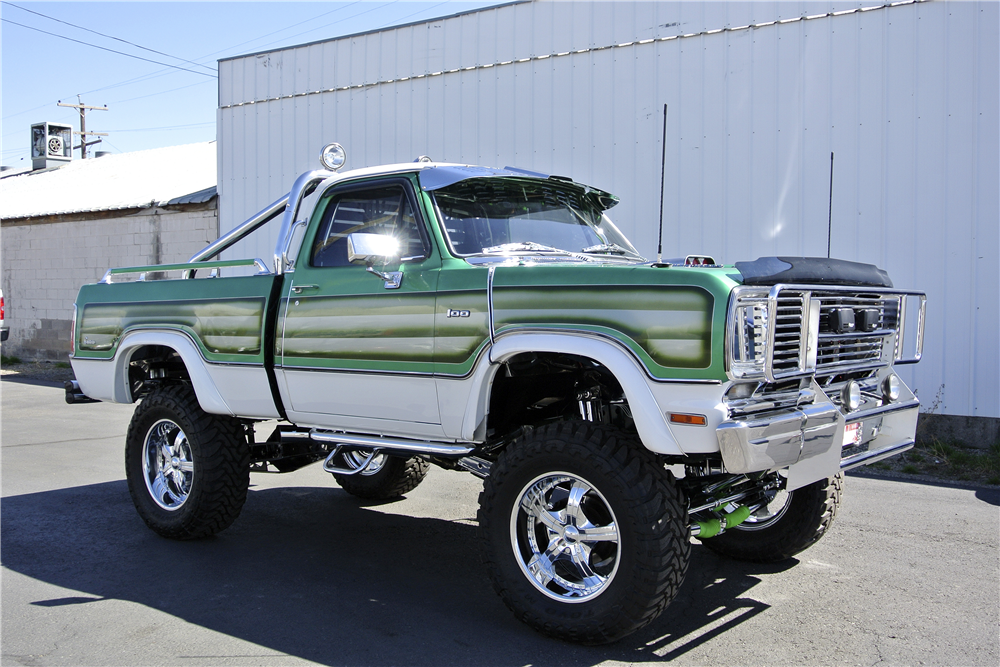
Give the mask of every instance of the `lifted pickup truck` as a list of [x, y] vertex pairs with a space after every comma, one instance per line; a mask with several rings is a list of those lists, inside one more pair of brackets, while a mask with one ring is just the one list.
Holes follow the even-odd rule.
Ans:
[[[894, 372], [894, 365], [920, 359], [925, 295], [894, 289], [886, 274], [873, 266], [830, 259], [770, 257], [723, 267], [704, 257], [674, 265], [644, 260], [605, 213], [619, 201], [611, 194], [558, 175], [421, 161], [340, 172], [327, 169], [301, 175], [288, 194], [190, 259], [190, 263], [111, 269], [100, 283], [83, 286], [76, 304], [73, 365], [79, 384], [69, 394], [122, 403], [140, 401], [128, 430], [125, 457], [128, 485], [138, 512], [152, 530], [174, 539], [200, 538], [223, 530], [238, 518], [252, 472], [288, 472], [319, 460], [346, 492], [365, 498], [388, 499], [413, 491], [433, 464], [484, 478], [478, 517], [488, 573], [502, 599], [517, 617], [545, 634], [586, 643], [611, 642], [653, 621], [675, 596], [687, 570], [692, 535], [714, 551], [739, 559], [769, 562], [789, 558], [822, 538], [837, 514], [844, 470], [902, 452], [912, 446], [919, 402]], [[281, 226], [273, 261], [211, 259], [280, 214]], [[255, 267], [256, 275], [217, 276], [232, 267]], [[343, 149], [332, 144], [323, 154], [343, 164]], [[266, 420], [279, 420], [271, 433], [255, 432]]]

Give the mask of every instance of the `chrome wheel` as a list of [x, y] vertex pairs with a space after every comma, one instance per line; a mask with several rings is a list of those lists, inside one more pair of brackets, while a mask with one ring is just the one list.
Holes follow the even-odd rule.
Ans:
[[576, 603], [591, 600], [606, 590], [618, 570], [620, 551], [618, 523], [609, 503], [593, 485], [577, 475], [561, 472], [553, 472], [535, 478], [522, 489], [510, 516], [510, 540], [518, 565], [531, 583], [546, 596], [561, 602]]
[[144, 481], [150, 495], [159, 507], [169, 511], [175, 511], [182, 507], [187, 500], [191, 492], [195, 472], [191, 447], [186, 435], [177, 424], [170, 420], [159, 420], [152, 425], [145, 436], [142, 459]]
[[791, 493], [783, 489], [779, 489], [769, 500], [754, 510], [746, 520], [735, 529], [749, 531], [761, 530], [778, 520], [787, 512], [791, 499]]
[[[342, 457], [345, 464], [351, 471], [363, 467], [371, 454], [371, 450], [359, 449], [347, 451]], [[369, 476], [377, 474], [385, 466], [386, 458], [385, 454], [377, 453], [371, 460], [366, 467], [357, 474], [364, 476]]]

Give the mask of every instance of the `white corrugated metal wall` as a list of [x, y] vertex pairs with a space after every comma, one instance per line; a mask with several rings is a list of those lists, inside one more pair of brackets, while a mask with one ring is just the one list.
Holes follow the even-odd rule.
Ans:
[[[218, 129], [222, 229], [229, 229], [287, 191], [298, 172], [316, 168], [319, 148], [333, 139], [347, 146], [351, 167], [408, 161], [424, 153], [438, 160], [519, 167], [563, 174], [614, 192], [623, 199], [612, 215], [643, 253], [655, 257], [663, 103], [669, 104], [664, 257], [704, 251], [727, 263], [764, 255], [826, 255], [831, 152], [835, 153], [832, 222], [832, 256], [876, 264], [888, 270], [898, 286], [925, 290], [929, 298], [925, 360], [903, 373], [929, 406], [943, 414], [1000, 417], [1000, 6], [996, 2], [848, 3], [702, 3], [556, 2], [536, 0], [408, 26], [220, 62]], [[232, 254], [271, 257], [274, 236], [245, 242]]]

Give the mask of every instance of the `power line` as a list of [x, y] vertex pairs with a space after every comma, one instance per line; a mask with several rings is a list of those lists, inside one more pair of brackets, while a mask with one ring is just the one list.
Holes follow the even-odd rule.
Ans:
[[142, 46], [133, 42], [109, 35], [78, 25], [59, 19], [28, 9], [4, 0], [2, 3], [47, 19], [54, 21], [98, 35], [106, 38], [115, 40], [154, 53], [179, 60], [186, 63], [207, 69], [215, 73], [215, 69], [202, 64], [159, 51]]
[[165, 130], [170, 130], [204, 126], [215, 125], [215, 121], [183, 125], [153, 127], [141, 128], [123, 129], [109, 130], [109, 132], [115, 132], [119, 133], [144, 131]]
[[70, 41], [107, 51], [128, 57], [152, 63], [167, 67], [214, 78], [218, 76], [214, 74], [210, 74], [162, 62], [149, 59], [93, 44], [36, 28], [12, 21], [4, 18], [0, 20], [5, 23], [9, 23], [15, 25]]
[[285, 37], [254, 48], [264, 49], [271, 45], [278, 44], [287, 40], [293, 39], [300, 36], [314, 32], [351, 19], [354, 19], [370, 12], [382, 9], [392, 4], [396, 4], [400, 0], [392, 0], [382, 4], [348, 17], [334, 21], [330, 23]]
[[[361, 2], [360, 0], [355, 1], [332, 10], [322, 13], [311, 18], [234, 45], [206, 54], [199, 58], [207, 58], [260, 40], [270, 36], [318, 19], [329, 14], [346, 9]], [[167, 70], [162, 70], [136, 77], [117, 83], [80, 93], [82, 95], [94, 93], [162, 76]], [[48, 107], [47, 104], [26, 110], [2, 116], [4, 121], [9, 119]], [[171, 91], [161, 91], [155, 95]]]
[[449, 3], [446, 0], [435, 5], [396, 19], [384, 24], [378, 28], [380, 30], [403, 22], [410, 18], [420, 14], [429, 12], [436, 9], [441, 6]]

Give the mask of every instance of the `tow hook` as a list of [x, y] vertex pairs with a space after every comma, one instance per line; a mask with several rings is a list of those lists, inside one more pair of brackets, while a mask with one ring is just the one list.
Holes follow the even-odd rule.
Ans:
[[750, 508], [745, 505], [736, 507], [731, 504], [724, 507], [720, 507], [715, 510], [724, 512], [722, 517], [708, 520], [695, 522], [691, 527], [691, 535], [701, 539], [707, 539], [721, 534], [743, 523], [750, 515]]

